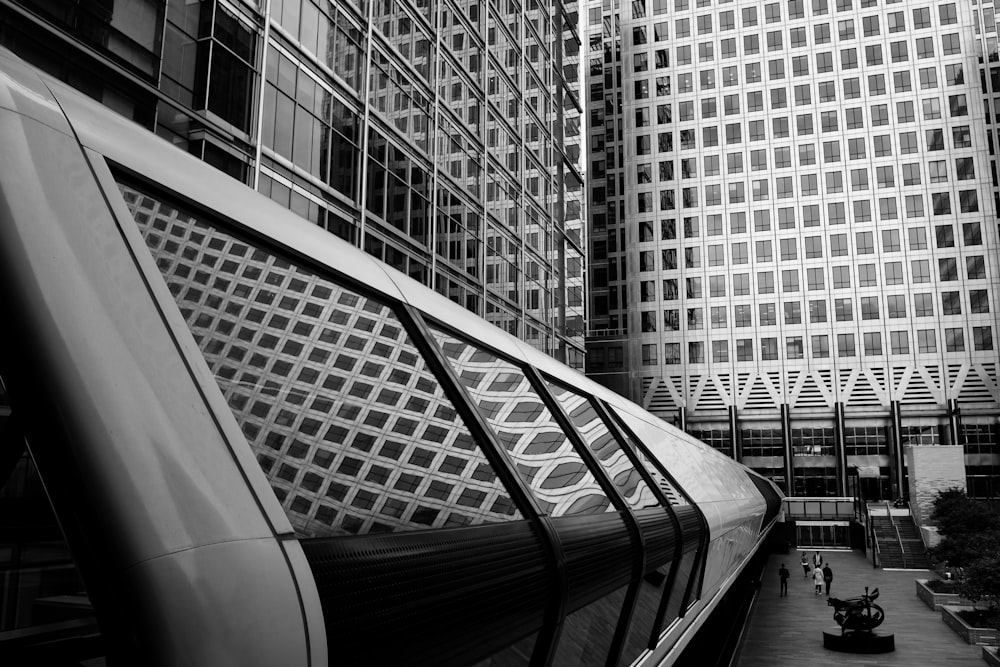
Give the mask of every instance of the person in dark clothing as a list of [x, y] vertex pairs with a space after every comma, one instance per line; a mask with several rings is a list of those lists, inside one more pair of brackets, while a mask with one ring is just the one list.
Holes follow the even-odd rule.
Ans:
[[804, 577], [809, 577], [810, 568], [807, 555], [803, 551], [800, 563], [803, 568], [804, 572]]
[[830, 564], [825, 564], [822, 569], [823, 573], [823, 578], [825, 585], [825, 591], [828, 598], [830, 594], [830, 588], [833, 578], [833, 574], [832, 570], [829, 565]]
[[780, 591], [779, 596], [787, 596], [788, 580], [790, 576], [790, 573], [783, 562], [778, 572], [780, 580]]

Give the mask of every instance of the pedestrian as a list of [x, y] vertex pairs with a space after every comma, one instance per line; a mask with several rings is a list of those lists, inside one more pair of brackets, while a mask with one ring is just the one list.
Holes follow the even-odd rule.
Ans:
[[823, 576], [823, 580], [825, 584], [825, 588], [826, 596], [829, 597], [830, 595], [830, 588], [833, 578], [833, 573], [828, 563], [822, 568]]
[[780, 580], [780, 591], [779, 596], [787, 596], [787, 592], [788, 580], [790, 576], [790, 573], [783, 562], [778, 572]]
[[824, 574], [821, 568], [818, 567], [813, 570], [813, 580], [815, 588], [814, 594], [819, 595], [821, 594], [824, 582]]
[[817, 550], [813, 557], [813, 568], [818, 569], [822, 568], [823, 564], [823, 560], [821, 555]]
[[804, 577], [809, 577], [810, 568], [807, 556], [805, 552], [802, 552], [801, 560], [800, 562], [802, 567], [804, 571]]

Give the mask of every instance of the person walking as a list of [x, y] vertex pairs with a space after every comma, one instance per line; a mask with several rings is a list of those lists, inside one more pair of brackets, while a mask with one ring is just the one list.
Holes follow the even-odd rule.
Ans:
[[814, 595], [820, 595], [822, 591], [824, 582], [824, 574], [822, 568], [816, 567], [813, 571], [813, 580], [815, 588]]
[[830, 595], [830, 588], [833, 578], [833, 574], [832, 569], [828, 563], [822, 568], [823, 576], [823, 580], [825, 584], [825, 592], [827, 597], [831, 596]]
[[814, 569], [818, 569], [822, 568], [823, 564], [823, 559], [820, 553], [817, 550], [814, 555], [812, 560]]
[[778, 572], [780, 580], [780, 591], [779, 596], [787, 596], [788, 580], [790, 576], [790, 571], [786, 567], [783, 562]]
[[804, 577], [808, 577], [810, 572], [810, 568], [807, 556], [805, 552], [802, 552], [801, 560], [800, 563], [803, 569], [804, 573]]

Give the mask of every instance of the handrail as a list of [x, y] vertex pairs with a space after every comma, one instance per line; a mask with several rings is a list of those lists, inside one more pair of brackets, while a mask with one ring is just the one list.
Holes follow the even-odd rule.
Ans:
[[897, 542], [899, 546], [903, 567], [904, 569], [907, 568], [907, 562], [905, 550], [903, 546], [901, 535], [889, 508], [888, 501], [886, 501], [887, 511], [890, 523], [895, 533]]

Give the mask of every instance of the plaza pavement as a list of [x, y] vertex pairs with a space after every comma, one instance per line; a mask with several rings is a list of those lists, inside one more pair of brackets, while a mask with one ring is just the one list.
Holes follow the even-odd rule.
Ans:
[[[815, 596], [812, 579], [804, 577], [800, 562], [801, 552], [771, 555], [763, 573], [761, 586], [736, 663], [737, 667], [824, 667], [905, 665], [911, 667], [961, 666], [984, 667], [980, 647], [968, 645], [940, 620], [940, 612], [932, 612], [916, 595], [914, 580], [935, 577], [930, 571], [887, 571], [872, 568], [871, 560], [858, 551], [821, 551], [835, 574], [830, 595], [841, 599], [861, 596], [866, 586], [881, 591], [877, 603], [885, 610], [885, 622], [876, 630], [880, 634], [894, 634], [896, 650], [892, 653], [877, 655], [858, 655], [834, 652], [823, 648], [823, 632], [840, 633], [833, 619], [834, 608], [827, 605], [826, 595]], [[779, 597], [779, 568], [783, 562], [791, 573], [787, 597]]]

